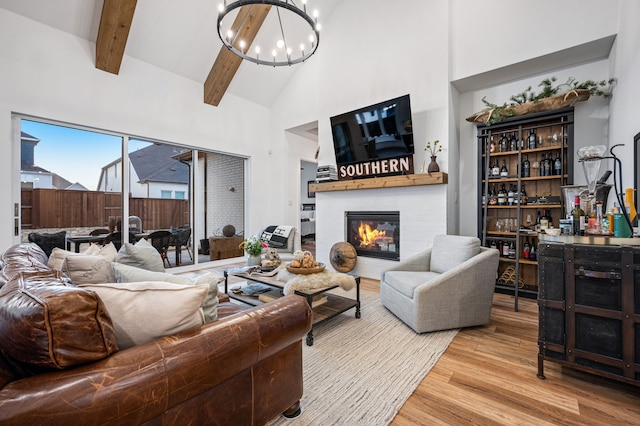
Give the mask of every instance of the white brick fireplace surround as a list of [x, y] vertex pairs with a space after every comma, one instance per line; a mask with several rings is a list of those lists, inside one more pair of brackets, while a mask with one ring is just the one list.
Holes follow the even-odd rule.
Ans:
[[[316, 192], [316, 256], [318, 260], [330, 266], [329, 255], [332, 245], [345, 240], [345, 211], [400, 211], [400, 261], [404, 260], [432, 245], [433, 237], [438, 234], [447, 234], [447, 186], [443, 184], [387, 188], [363, 189], [323, 192]], [[359, 256], [353, 274], [368, 278], [379, 279], [382, 271], [398, 262], [387, 260]]]

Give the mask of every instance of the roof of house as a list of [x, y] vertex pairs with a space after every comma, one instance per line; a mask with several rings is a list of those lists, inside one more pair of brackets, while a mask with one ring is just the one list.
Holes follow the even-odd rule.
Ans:
[[130, 161], [136, 172], [140, 181], [167, 182], [188, 184], [189, 180], [189, 167], [185, 164], [175, 159], [175, 156], [186, 150], [174, 146], [159, 144], [153, 144], [129, 154]]

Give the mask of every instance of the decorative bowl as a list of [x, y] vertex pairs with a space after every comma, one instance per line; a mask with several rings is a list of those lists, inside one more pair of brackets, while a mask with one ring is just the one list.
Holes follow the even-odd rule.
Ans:
[[559, 229], [561, 228], [549, 228], [545, 230], [545, 233], [548, 235], [556, 236], [560, 235], [561, 230]]
[[290, 264], [286, 265], [286, 269], [291, 273], [300, 274], [304, 275], [309, 274], [322, 272], [325, 268], [326, 267], [324, 263], [318, 263], [318, 266], [313, 268], [294, 268], [290, 266]]

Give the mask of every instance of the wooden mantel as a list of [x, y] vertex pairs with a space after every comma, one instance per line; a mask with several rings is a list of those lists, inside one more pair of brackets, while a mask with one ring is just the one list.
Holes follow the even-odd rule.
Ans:
[[429, 173], [382, 177], [350, 180], [334, 181], [310, 184], [309, 190], [315, 192], [322, 192], [386, 188], [426, 185], [447, 184], [448, 180], [448, 174], [441, 172]]

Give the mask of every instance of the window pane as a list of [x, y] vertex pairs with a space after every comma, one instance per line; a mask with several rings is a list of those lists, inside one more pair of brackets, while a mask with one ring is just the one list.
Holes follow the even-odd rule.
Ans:
[[186, 199], [185, 192], [183, 191], [175, 191], [175, 199]]
[[160, 198], [166, 199], [170, 199], [171, 197], [171, 191], [166, 191], [162, 190], [160, 196]]
[[[121, 189], [116, 176], [121, 176], [121, 172], [115, 173], [121, 165], [122, 138], [116, 136], [27, 120], [21, 120], [21, 166], [22, 204], [21, 217], [23, 241], [27, 241], [27, 235], [31, 232], [42, 232], [51, 233], [65, 230], [68, 236], [85, 235], [96, 229], [108, 229], [110, 218], [120, 217], [122, 210]], [[111, 187], [112, 191], [105, 191], [106, 186]], [[105, 180], [109, 175], [109, 183]]]

